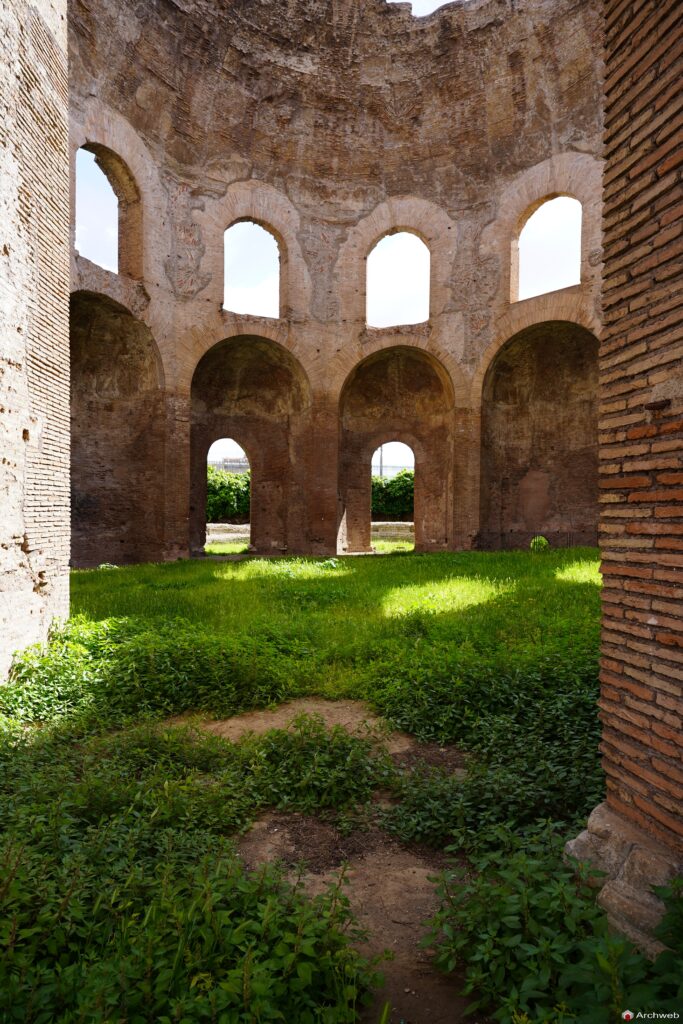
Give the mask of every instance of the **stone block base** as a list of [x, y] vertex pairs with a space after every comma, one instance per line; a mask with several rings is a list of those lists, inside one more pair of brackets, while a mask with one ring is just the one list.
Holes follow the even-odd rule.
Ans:
[[604, 803], [597, 806], [589, 817], [586, 830], [567, 844], [566, 852], [581, 862], [586, 863], [605, 873], [606, 877], [598, 882], [601, 886], [598, 902], [606, 912], [611, 926], [629, 939], [649, 956], [654, 957], [665, 947], [652, 935], [663, 914], [664, 905], [651, 891], [652, 886], [665, 885], [678, 875], [683, 875], [683, 864], [673, 851], [613, 811]]

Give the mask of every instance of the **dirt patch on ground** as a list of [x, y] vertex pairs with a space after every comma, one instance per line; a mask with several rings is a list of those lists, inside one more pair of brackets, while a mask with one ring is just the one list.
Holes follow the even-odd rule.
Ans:
[[[299, 877], [307, 892], [314, 896], [338, 877], [342, 865], [346, 865], [346, 892], [359, 923], [369, 934], [362, 951], [372, 956], [388, 951], [393, 957], [381, 966], [386, 983], [362, 1018], [363, 1024], [376, 1024], [386, 1001], [392, 1006], [389, 1024], [486, 1024], [483, 1017], [463, 1017], [469, 999], [459, 995], [463, 979], [457, 975], [443, 976], [432, 964], [429, 950], [421, 948], [426, 923], [439, 906], [432, 877], [448, 863], [443, 853], [414, 845], [407, 847], [372, 824], [343, 835], [333, 822], [295, 813], [271, 812], [261, 816], [239, 842], [239, 852], [251, 870], [268, 861], [280, 861], [288, 867], [292, 878]], [[409, 768], [421, 762], [459, 774], [465, 772], [465, 755], [456, 748], [433, 743], [421, 744], [407, 734], [392, 731], [362, 702], [304, 698], [288, 702], [272, 710], [252, 712], [223, 721], [204, 721], [202, 728], [234, 742], [250, 730], [258, 734], [273, 728], [287, 728], [296, 716], [303, 713], [320, 715], [328, 727], [341, 726], [356, 736], [375, 736], [384, 744], [398, 766]]]
[[[359, 923], [369, 936], [360, 949], [371, 957], [388, 951], [391, 957], [380, 966], [386, 982], [360, 1019], [366, 1024], [376, 1024], [386, 1002], [391, 1005], [390, 1024], [460, 1024], [469, 999], [461, 996], [462, 978], [456, 974], [444, 976], [434, 968], [429, 951], [421, 947], [426, 921], [436, 912], [438, 902], [432, 876], [446, 864], [446, 857], [440, 852], [414, 847], [409, 849], [376, 828], [343, 837], [334, 825], [315, 818], [297, 814], [272, 813], [262, 816], [241, 840], [237, 849], [251, 870], [268, 861], [281, 861], [290, 868], [291, 878], [298, 877], [309, 895], [316, 895], [337, 879], [342, 865], [346, 865], [346, 894]], [[484, 1024], [483, 1018], [469, 1017], [470, 1024]]]
[[388, 731], [383, 720], [373, 713], [365, 702], [348, 700], [336, 701], [308, 697], [293, 700], [282, 704], [275, 708], [250, 712], [224, 720], [214, 721], [209, 720], [202, 723], [204, 729], [231, 741], [236, 741], [247, 732], [262, 733], [272, 728], [286, 729], [299, 714], [320, 715], [327, 727], [340, 726], [356, 736], [381, 735], [382, 741], [390, 753], [397, 754], [410, 751], [417, 746], [415, 739], [405, 733]]

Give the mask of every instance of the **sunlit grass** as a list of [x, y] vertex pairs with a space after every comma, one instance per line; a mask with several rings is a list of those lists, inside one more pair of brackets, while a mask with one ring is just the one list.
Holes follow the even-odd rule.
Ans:
[[207, 555], [221, 555], [247, 553], [248, 549], [248, 543], [244, 541], [233, 541], [229, 542], [217, 542], [205, 545], [205, 551]]
[[300, 664], [302, 686], [327, 694], [353, 694], [366, 664], [384, 648], [401, 648], [416, 617], [423, 621], [419, 629], [435, 643], [463, 646], [487, 656], [500, 649], [509, 652], [551, 651], [558, 644], [570, 646], [578, 635], [597, 637], [599, 616], [598, 554], [592, 549], [557, 549], [539, 556], [524, 552], [415, 554], [378, 557], [248, 559], [236, 561], [198, 560], [74, 572], [72, 576], [72, 611], [96, 620], [113, 616], [163, 622], [172, 617], [185, 620], [220, 634], [276, 637], [286, 650], [293, 646], [308, 653]]
[[392, 553], [409, 552], [414, 551], [414, 545], [412, 541], [408, 540], [372, 540], [372, 546], [377, 553], [386, 554]]
[[567, 582], [584, 583], [596, 584], [598, 587], [601, 583], [601, 576], [599, 570], [599, 562], [594, 559], [587, 559], [578, 561], [563, 567], [556, 570], [555, 575], [556, 579]]
[[500, 595], [512, 592], [514, 583], [495, 583], [489, 580], [478, 578], [457, 577], [441, 580], [437, 585], [433, 582], [415, 585], [405, 585], [390, 590], [383, 599], [383, 609], [386, 616], [399, 616], [420, 612], [433, 614], [455, 611], [485, 603]]

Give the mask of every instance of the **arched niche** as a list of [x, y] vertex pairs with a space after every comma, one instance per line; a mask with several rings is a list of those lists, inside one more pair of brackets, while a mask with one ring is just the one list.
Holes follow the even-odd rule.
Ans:
[[580, 325], [564, 322], [546, 322], [529, 327], [512, 337], [497, 354], [485, 376], [482, 399], [481, 502], [480, 545], [487, 549], [527, 547], [533, 535], [542, 534], [554, 545], [597, 544], [598, 515], [597, 407], [598, 403], [598, 341], [592, 333]]
[[373, 453], [382, 443], [400, 440], [413, 450], [415, 458], [415, 494], [414, 501], [415, 547], [417, 551], [447, 549], [452, 537], [453, 445], [453, 388], [446, 371], [435, 359], [421, 350], [400, 345], [383, 349], [362, 362], [352, 371], [343, 388], [340, 403], [340, 421], [338, 547], [341, 552], [370, 551], [371, 463]]
[[208, 450], [217, 437], [232, 437], [246, 451], [251, 471], [251, 549], [257, 553], [278, 554], [301, 549], [305, 542], [302, 532], [305, 521], [304, 491], [305, 469], [298, 455], [304, 447], [311, 402], [309, 384], [305, 373], [293, 356], [275, 342], [257, 336], [240, 336], [217, 343], [200, 360], [194, 372], [191, 389], [190, 551], [196, 555], [204, 549], [206, 534], [206, 466]]
[[164, 462], [166, 438], [162, 372], [158, 349], [148, 327], [115, 301], [95, 293], [77, 292], [72, 296], [70, 325], [71, 389], [72, 565], [93, 566], [106, 562], [119, 564], [158, 560], [163, 557]]

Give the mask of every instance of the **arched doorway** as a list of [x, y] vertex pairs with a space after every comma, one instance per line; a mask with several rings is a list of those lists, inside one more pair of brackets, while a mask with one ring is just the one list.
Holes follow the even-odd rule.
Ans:
[[248, 550], [250, 543], [250, 499], [251, 467], [246, 451], [232, 438], [219, 438], [212, 443], [207, 455], [206, 554], [237, 554]]
[[357, 366], [345, 384], [340, 402], [339, 511], [338, 551], [361, 552], [371, 550], [371, 462], [373, 454], [382, 443], [400, 441], [412, 448], [415, 460], [414, 501], [415, 550], [446, 550], [452, 537], [453, 444], [453, 391], [447, 373], [435, 359], [421, 350], [402, 345], [381, 350]]
[[384, 553], [414, 550], [414, 477], [415, 457], [411, 447], [395, 438], [378, 446], [371, 458], [371, 543], [374, 551]]
[[234, 438], [248, 455], [251, 474], [251, 550], [264, 554], [281, 554], [305, 548], [305, 469], [296, 455], [307, 447], [304, 439], [310, 411], [309, 381], [299, 363], [283, 348], [270, 340], [253, 336], [241, 336], [220, 342], [205, 354], [195, 369], [191, 391], [191, 447], [190, 548], [193, 554], [203, 553], [206, 539], [207, 454], [211, 445], [218, 437]]
[[597, 406], [598, 400], [598, 343], [594, 335], [581, 326], [565, 322], [549, 322], [531, 326], [510, 339], [497, 354], [485, 378], [482, 402], [481, 515], [480, 545], [489, 549], [527, 547], [533, 535], [542, 534], [554, 545], [597, 544], [598, 516]]
[[163, 514], [164, 493], [165, 423], [161, 365], [157, 348], [149, 328], [121, 306], [100, 294], [79, 292], [72, 295], [70, 330], [71, 370], [71, 419], [72, 565], [86, 567], [108, 562], [116, 564], [161, 560], [164, 547]]

